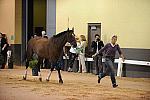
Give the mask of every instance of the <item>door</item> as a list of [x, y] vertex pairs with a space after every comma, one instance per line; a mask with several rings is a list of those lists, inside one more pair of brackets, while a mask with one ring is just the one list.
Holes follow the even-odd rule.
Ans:
[[99, 34], [101, 39], [101, 23], [88, 23], [88, 48], [89, 54], [91, 54], [91, 50], [93, 49], [91, 47], [92, 41], [96, 40], [95, 39], [95, 34]]

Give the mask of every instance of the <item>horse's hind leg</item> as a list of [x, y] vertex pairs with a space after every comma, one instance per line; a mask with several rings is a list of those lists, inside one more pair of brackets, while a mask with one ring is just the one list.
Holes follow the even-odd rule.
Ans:
[[25, 74], [23, 77], [23, 80], [26, 80], [27, 76], [27, 70], [29, 65], [29, 61], [27, 59], [26, 63], [26, 67]]
[[60, 69], [58, 69], [58, 73], [59, 79], [59, 83], [63, 84], [63, 81], [61, 75]]
[[37, 65], [39, 77], [39, 79], [42, 83], [42, 77], [40, 69], [40, 67], [42, 63], [43, 59], [39, 58], [38, 61]]
[[54, 69], [54, 67], [52, 67], [49, 71], [49, 73], [46, 79], [46, 81], [49, 81], [49, 79]]

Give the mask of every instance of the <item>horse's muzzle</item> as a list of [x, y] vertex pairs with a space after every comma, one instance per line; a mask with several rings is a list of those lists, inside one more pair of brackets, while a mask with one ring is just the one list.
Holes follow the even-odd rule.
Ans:
[[75, 49], [77, 47], [77, 43], [76, 42], [72, 42], [71, 44], [71, 46], [72, 44]]

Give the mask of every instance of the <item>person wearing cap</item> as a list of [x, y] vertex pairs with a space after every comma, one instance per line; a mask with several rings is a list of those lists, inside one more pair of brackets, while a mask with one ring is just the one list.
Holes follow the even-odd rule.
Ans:
[[47, 38], [48, 40], [48, 37], [45, 31], [42, 31], [42, 36], [43, 38]]
[[[72, 44], [71, 47], [69, 51], [69, 57], [68, 64], [69, 68], [68, 66], [68, 72], [73, 72], [73, 65], [75, 61], [75, 60], [78, 56], [78, 52], [79, 53], [76, 47], [72, 47], [74, 46]], [[76, 37], [76, 41], [78, 41], [79, 38]]]
[[[49, 65], [49, 60], [48, 59], [44, 59], [42, 64], [42, 68], [46, 68], [47, 69]], [[48, 37], [45, 31], [40, 32], [42, 33], [42, 38], [44, 38], [48, 39]]]
[[98, 53], [96, 53], [91, 57], [95, 57], [97, 55], [102, 53], [103, 52], [104, 52], [105, 62], [106, 67], [106, 71], [102, 73], [99, 73], [98, 78], [98, 83], [100, 83], [100, 80], [105, 77], [105, 76], [110, 74], [111, 82], [112, 80], [112, 85], [114, 88], [118, 86], [116, 83], [115, 74], [114, 63], [116, 51], [118, 51], [119, 54], [123, 61], [124, 61], [124, 57], [119, 45], [115, 42], [117, 42], [117, 37], [115, 34], [113, 37], [112, 35], [111, 42], [112, 43], [107, 43], [103, 48], [98, 51]]

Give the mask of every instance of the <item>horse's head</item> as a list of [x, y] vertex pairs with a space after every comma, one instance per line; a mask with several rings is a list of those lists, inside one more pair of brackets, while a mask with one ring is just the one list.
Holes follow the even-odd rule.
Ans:
[[77, 45], [74, 32], [74, 28], [71, 29], [73, 30], [69, 30], [69, 27], [67, 31], [68, 32], [67, 37], [67, 42], [68, 42], [74, 47], [78, 46]]

